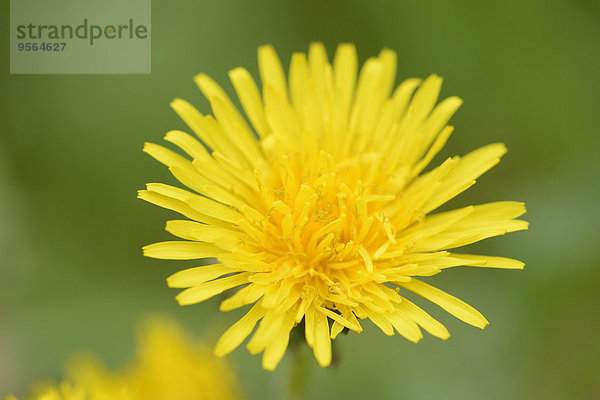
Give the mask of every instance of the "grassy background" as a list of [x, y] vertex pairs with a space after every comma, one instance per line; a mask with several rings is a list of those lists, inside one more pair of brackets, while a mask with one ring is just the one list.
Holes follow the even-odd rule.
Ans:
[[[9, 75], [8, 1], [2, 3], [0, 86], [0, 351], [0, 396], [10, 392], [23, 393], [30, 382], [42, 377], [60, 377], [63, 362], [73, 350], [86, 349], [95, 352], [111, 366], [120, 366], [133, 352], [133, 327], [143, 314], [169, 312], [211, 344], [241, 313], [217, 314], [217, 300], [180, 309], [163, 279], [189, 263], [143, 259], [140, 246], [170, 237], [162, 228], [170, 213], [136, 200], [135, 192], [147, 182], [175, 182], [164, 168], [141, 152], [143, 141], [159, 142], [166, 131], [185, 127], [167, 105], [173, 97], [183, 97], [208, 113], [209, 107], [191, 80], [197, 72], [206, 72], [231, 91], [226, 71], [242, 64], [256, 76], [256, 47], [271, 42], [287, 64], [293, 51], [306, 51], [310, 41], [323, 40], [332, 56], [337, 42], [355, 41], [362, 61], [386, 46], [399, 52], [399, 78], [439, 74], [445, 78], [443, 96], [457, 94], [466, 101], [452, 121], [457, 128], [443, 156], [462, 154], [488, 142], [502, 141], [510, 148], [502, 163], [451, 204], [458, 206], [497, 200], [526, 200], [532, 229], [476, 245], [477, 251], [520, 258], [528, 264], [524, 272], [457, 269], [429, 279], [480, 309], [492, 323], [482, 332], [428, 306], [454, 334], [446, 343], [428, 336], [418, 345], [371, 330], [337, 339], [342, 361], [339, 367], [321, 370], [311, 361], [311, 398], [492, 399], [591, 399], [600, 397], [599, 342], [595, 336], [600, 329], [600, 269], [596, 254], [600, 224], [598, 171], [600, 67], [600, 6], [592, 0], [470, 1], [309, 1], [299, 2], [226, 0], [167, 2], [154, 1], [152, 13], [152, 74], [127, 76]], [[278, 398], [290, 370], [289, 356], [274, 374], [260, 370], [260, 359], [239, 348], [231, 357], [250, 398]]]

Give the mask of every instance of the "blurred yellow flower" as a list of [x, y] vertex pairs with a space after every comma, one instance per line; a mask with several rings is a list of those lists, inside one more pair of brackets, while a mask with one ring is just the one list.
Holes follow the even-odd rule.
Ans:
[[[35, 400], [215, 400], [233, 400], [243, 398], [235, 375], [226, 363], [212, 354], [210, 350], [191, 341], [175, 323], [167, 319], [157, 318], [148, 322], [141, 331], [138, 340], [138, 354], [133, 363], [123, 371], [110, 371], [101, 363], [91, 356], [78, 356], [69, 363], [66, 381], [56, 384], [41, 383], [36, 386], [30, 399]], [[10, 395], [6, 400], [17, 400]]]
[[272, 371], [285, 354], [291, 329], [304, 320], [306, 340], [321, 367], [331, 364], [331, 341], [345, 328], [361, 333], [360, 319], [368, 318], [389, 336], [396, 331], [414, 343], [423, 338], [420, 327], [443, 340], [450, 336], [444, 326], [403, 296], [401, 290], [408, 290], [433, 302], [460, 319], [481, 329], [489, 322], [471, 306], [420, 279], [454, 266], [467, 266], [521, 269], [522, 262], [505, 258], [452, 253], [447, 250], [528, 227], [527, 222], [515, 219], [526, 211], [522, 202], [496, 202], [428, 215], [475, 183], [475, 179], [498, 163], [506, 150], [503, 144], [488, 145], [461, 157], [450, 158], [426, 173], [425, 168], [444, 145], [454, 127], [445, 125], [463, 101], [453, 96], [436, 105], [442, 81], [438, 76], [403, 81], [394, 91], [397, 55], [384, 49], [377, 58], [369, 58], [359, 72], [355, 47], [349, 43], [340, 45], [331, 64], [321, 43], [311, 44], [308, 55], [297, 53], [292, 56], [288, 79], [272, 46], [259, 47], [258, 61], [263, 93], [245, 69], [236, 67], [229, 75], [252, 129], [222, 88], [202, 73], [194, 80], [211, 104], [214, 115], [203, 115], [188, 102], [177, 98], [170, 105], [203, 143], [182, 131], [169, 131], [164, 139], [180, 147], [190, 158], [149, 142], [143, 149], [168, 168], [190, 191], [154, 182], [138, 193], [140, 198], [183, 215], [189, 219], [169, 221], [166, 230], [184, 240], [157, 243], [144, 247], [145, 256], [179, 260], [213, 258], [215, 264], [183, 270], [166, 279], [170, 287], [187, 288], [176, 297], [181, 306], [198, 303], [232, 288], [243, 287], [221, 303], [222, 312], [254, 303], [253, 307], [217, 341], [216, 355], [225, 355], [241, 344], [260, 320], [260, 325], [246, 346], [252, 354], [264, 351], [263, 367]]

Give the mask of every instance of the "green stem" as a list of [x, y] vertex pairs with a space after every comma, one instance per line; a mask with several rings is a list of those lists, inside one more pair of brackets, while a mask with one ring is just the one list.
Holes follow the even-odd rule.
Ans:
[[294, 357], [294, 361], [292, 365], [289, 387], [290, 391], [290, 400], [295, 400], [306, 399], [309, 390], [310, 372], [310, 366], [307, 358], [305, 349], [300, 346], [295, 346], [293, 353]]

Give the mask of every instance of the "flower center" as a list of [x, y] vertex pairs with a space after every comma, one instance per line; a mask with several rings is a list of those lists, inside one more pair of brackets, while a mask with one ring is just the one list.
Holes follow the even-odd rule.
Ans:
[[336, 163], [330, 154], [322, 152], [318, 160], [312, 160], [306, 156], [300, 156], [292, 162], [284, 155], [283, 172], [277, 175], [270, 191], [264, 191], [265, 200], [270, 202], [267, 217], [263, 222], [263, 235], [259, 245], [268, 262], [278, 274], [278, 280], [289, 278], [302, 282], [310, 287], [331, 292], [339, 291], [343, 285], [348, 291], [356, 282], [374, 280], [373, 266], [374, 258], [382, 254], [395, 239], [395, 230], [388, 215], [382, 208], [396, 197], [381, 191], [388, 186], [377, 169], [379, 154], [368, 154], [362, 157]]

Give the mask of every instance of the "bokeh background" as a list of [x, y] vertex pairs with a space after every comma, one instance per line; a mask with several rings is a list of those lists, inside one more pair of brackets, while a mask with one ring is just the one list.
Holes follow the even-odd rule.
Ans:
[[[338, 42], [356, 42], [361, 62], [385, 46], [399, 52], [398, 77], [424, 77], [433, 72], [445, 77], [443, 96], [458, 95], [466, 101], [452, 121], [457, 128], [442, 156], [462, 154], [484, 144], [502, 140], [510, 150], [501, 163], [450, 205], [457, 206], [496, 200], [525, 200], [531, 230], [489, 240], [471, 251], [510, 256], [527, 262], [524, 272], [458, 268], [428, 280], [474, 305], [492, 322], [484, 331], [468, 326], [430, 305], [426, 308], [448, 326], [453, 336], [446, 342], [427, 336], [419, 345], [370, 329], [338, 338], [339, 366], [323, 370], [310, 360], [310, 399], [390, 398], [399, 399], [600, 399], [600, 267], [597, 254], [600, 229], [599, 195], [600, 101], [600, 3], [592, 0], [415, 1], [194, 1], [152, 2], [152, 75], [9, 75], [8, 44], [8, 2], [2, 2], [0, 91], [0, 394], [23, 394], [31, 382], [43, 377], [60, 378], [64, 362], [74, 350], [91, 350], [116, 369], [130, 358], [134, 345], [134, 327], [142, 316], [156, 311], [171, 314], [210, 345], [241, 313], [217, 313], [218, 299], [185, 308], [178, 307], [164, 278], [191, 263], [144, 259], [140, 247], [169, 237], [163, 224], [172, 214], [136, 199], [136, 191], [149, 182], [176, 183], [167, 170], [141, 152], [143, 141], [159, 142], [168, 130], [186, 128], [167, 104], [175, 97], [185, 98], [207, 113], [210, 108], [191, 80], [194, 74], [205, 71], [232, 93], [226, 71], [242, 64], [257, 76], [256, 49], [259, 44], [273, 43], [287, 66], [293, 51], [306, 51], [310, 41], [324, 41], [331, 57]], [[241, 347], [230, 356], [250, 399], [280, 399], [292, 365], [289, 353], [274, 374], [260, 369], [260, 360]]]

